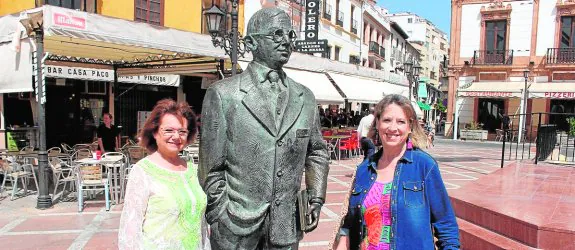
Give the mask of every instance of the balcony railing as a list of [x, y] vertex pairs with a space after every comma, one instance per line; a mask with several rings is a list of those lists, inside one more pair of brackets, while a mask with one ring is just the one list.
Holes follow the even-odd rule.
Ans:
[[357, 30], [358, 22], [357, 20], [352, 19], [352, 24], [351, 31], [353, 34], [357, 34]]
[[574, 46], [569, 48], [548, 48], [547, 54], [546, 56], [547, 60], [547, 64], [575, 64], [575, 50]]
[[372, 40], [369, 44], [369, 52], [372, 52], [376, 54], [379, 54], [379, 49], [380, 47], [378, 43], [373, 41]]
[[358, 65], [360, 64], [360, 60], [359, 57], [355, 56], [350, 56], [349, 58], [349, 62], [350, 64], [354, 64]]
[[385, 58], [385, 48], [383, 46], [379, 46], [379, 55], [383, 58]]
[[328, 4], [326, 4], [325, 9], [323, 15], [324, 18], [328, 20], [331, 20], [332, 8], [332, 6]]
[[337, 16], [336, 25], [341, 26], [339, 27], [343, 27], [344, 13], [342, 11], [338, 11]]
[[475, 65], [512, 65], [513, 61], [513, 50], [475, 50], [472, 63]]

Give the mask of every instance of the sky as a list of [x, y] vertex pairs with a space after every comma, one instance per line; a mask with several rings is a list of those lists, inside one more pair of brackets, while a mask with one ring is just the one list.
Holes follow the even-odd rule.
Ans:
[[390, 13], [404, 12], [407, 11], [418, 15], [432, 22], [441, 30], [449, 35], [450, 31], [451, 0], [377, 0], [378, 5], [388, 9]]

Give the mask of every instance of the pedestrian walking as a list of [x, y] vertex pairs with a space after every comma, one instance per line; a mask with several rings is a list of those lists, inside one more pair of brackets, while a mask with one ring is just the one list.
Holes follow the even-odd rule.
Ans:
[[196, 131], [196, 117], [186, 102], [178, 103], [170, 99], [159, 101], [146, 121], [140, 135], [140, 145], [148, 150], [152, 154], [137, 162], [131, 169], [127, 186], [124, 205], [121, 217], [118, 238], [119, 249], [210, 249], [208, 234], [208, 227], [204, 216], [207, 203], [207, 198], [200, 185], [197, 176], [197, 167], [191, 161], [187, 162], [177, 154], [195, 139]]
[[369, 114], [362, 118], [358, 126], [358, 139], [360, 142], [361, 148], [364, 156], [364, 160], [368, 158], [370, 156], [375, 152], [375, 146], [372, 140], [368, 138], [368, 133], [370, 130], [372, 125], [373, 125], [374, 118], [373, 111], [374, 113], [374, 109], [373, 106], [370, 110]]
[[380, 139], [382, 146], [381, 150], [359, 165], [350, 190], [347, 210], [339, 233], [341, 237], [336, 249], [434, 249], [434, 235], [437, 239], [436, 244], [438, 249], [460, 249], [458, 225], [436, 162], [432, 157], [421, 149], [426, 147], [426, 137], [422, 128], [418, 125], [415, 112], [408, 99], [399, 95], [388, 95], [376, 106], [374, 127], [368, 137]]

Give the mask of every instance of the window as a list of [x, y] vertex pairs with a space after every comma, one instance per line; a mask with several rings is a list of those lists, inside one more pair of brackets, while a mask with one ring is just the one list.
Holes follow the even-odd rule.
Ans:
[[97, 0], [46, 0], [45, 3], [46, 4], [61, 7], [70, 9], [74, 9], [88, 12], [92, 13], [96, 13], [97, 5]]
[[444, 43], [440, 43], [440, 48], [441, 50], [445, 50], [445, 44]]
[[355, 20], [354, 19], [354, 14], [355, 6], [352, 5], [351, 7], [350, 18], [350, 25], [352, 33], [356, 34], [357, 32], [357, 23], [354, 24]]
[[350, 64], [354, 64], [358, 65], [360, 62], [361, 61], [359, 57], [354, 55], [350, 55], [349, 58], [349, 62]]
[[561, 34], [560, 47], [562, 48], [566, 48], [575, 47], [575, 17], [573, 16], [563, 16], [565, 17], [561, 17]]
[[163, 20], [164, 0], [135, 0], [135, 20], [138, 21], [145, 22], [156, 25], [163, 25]]
[[413, 18], [408, 18], [408, 23], [413, 23]]
[[339, 61], [340, 59], [340, 53], [341, 47], [336, 46], [335, 49], [334, 55], [335, 54], [334, 60], [335, 60]]
[[490, 51], [500, 50], [503, 51], [505, 50], [506, 36], [506, 28], [507, 20], [501, 20], [497, 21], [485, 21], [486, 29], [486, 34], [485, 50]]

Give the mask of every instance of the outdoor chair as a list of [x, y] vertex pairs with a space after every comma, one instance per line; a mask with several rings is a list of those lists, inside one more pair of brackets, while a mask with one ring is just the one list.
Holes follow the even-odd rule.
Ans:
[[23, 147], [20, 151], [21, 152], [30, 152], [34, 151], [34, 148], [31, 146], [27, 146]]
[[31, 164], [27, 164], [9, 163], [8, 166], [4, 170], [4, 177], [2, 182], [2, 186], [0, 188], [0, 192], [4, 190], [6, 182], [9, 181], [11, 182], [12, 188], [11, 200], [13, 200], [17, 192], [18, 188], [18, 180], [22, 183], [24, 190], [24, 194], [27, 195], [28, 193], [28, 185], [31, 178], [32, 178], [34, 182], [36, 187], [36, 191], [38, 191], [38, 185], [36, 177], [33, 168]]
[[75, 163], [75, 161], [87, 158], [91, 158], [92, 156], [92, 152], [88, 149], [81, 149], [74, 152], [71, 157], [72, 164], [72, 166], [74, 161]]
[[90, 144], [90, 150], [93, 151], [93, 152], [98, 150], [99, 145], [97, 140], [93, 142]]
[[59, 158], [55, 157], [51, 157], [48, 161], [53, 173], [54, 191], [53, 193], [54, 201], [57, 194], [58, 187], [63, 184], [62, 195], [58, 198], [62, 199], [65, 195], [66, 187], [69, 182], [71, 187], [73, 188], [76, 181], [76, 176], [75, 169], [71, 167]]
[[81, 149], [87, 149], [91, 151], [92, 150], [91, 148], [91, 144], [77, 144], [73, 146], [74, 150], [77, 151]]
[[75, 151], [72, 147], [65, 143], [61, 143], [61, 147], [64, 153], [65, 153], [71, 156]]
[[495, 141], [502, 141], [504, 137], [504, 131], [500, 129], [496, 129], [496, 134]]
[[97, 164], [80, 164], [78, 168], [77, 175], [78, 203], [78, 211], [81, 212], [83, 211], [84, 203], [84, 198], [83, 196], [85, 191], [104, 191], [106, 211], [110, 211], [110, 189], [109, 180], [103, 177], [102, 166]]
[[107, 174], [108, 181], [110, 185], [110, 195], [115, 203], [119, 204], [123, 198], [124, 190], [123, 180], [124, 178], [124, 170], [128, 164], [128, 158], [123, 153], [115, 152], [109, 152], [111, 153], [106, 153], [102, 156], [102, 160], [113, 159], [113, 161], [108, 161], [104, 164]]
[[138, 162], [139, 160], [143, 159], [146, 155], [146, 151], [144, 148], [137, 146], [130, 146], [126, 148], [124, 152], [127, 154], [129, 164], [134, 164]]
[[58, 156], [61, 152], [61, 148], [57, 147], [53, 147], [47, 150], [47, 152], [49, 157], [54, 157]]

